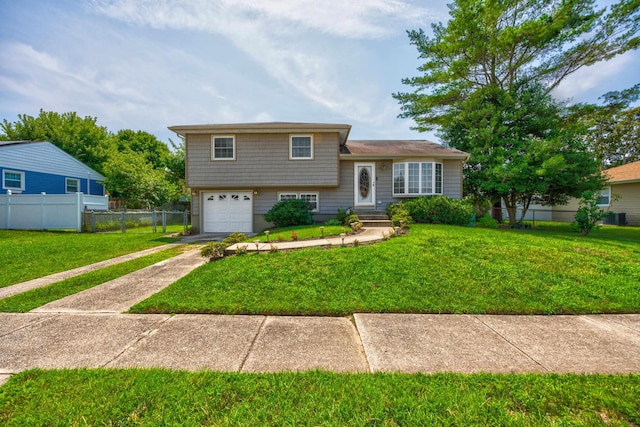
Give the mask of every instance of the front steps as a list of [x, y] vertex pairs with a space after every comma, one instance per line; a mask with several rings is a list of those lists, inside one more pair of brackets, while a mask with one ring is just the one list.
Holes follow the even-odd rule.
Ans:
[[379, 210], [354, 210], [354, 214], [358, 215], [360, 221], [363, 225], [363, 227], [391, 227], [392, 223], [385, 211]]

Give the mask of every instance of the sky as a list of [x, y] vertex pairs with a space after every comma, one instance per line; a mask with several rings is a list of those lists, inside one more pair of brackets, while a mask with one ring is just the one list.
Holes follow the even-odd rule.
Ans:
[[[121, 129], [144, 130], [164, 141], [179, 139], [166, 127], [176, 125], [281, 121], [352, 124], [350, 139], [427, 139], [440, 142], [435, 134], [412, 131], [413, 121], [397, 118], [401, 108], [391, 93], [412, 91], [400, 79], [418, 75], [418, 51], [409, 44], [406, 29], [430, 29], [431, 23], [448, 21], [447, 0], [48, 0], [0, 0], [0, 118], [15, 122], [20, 114], [37, 116], [40, 109], [62, 113], [70, 111], [97, 118], [97, 122], [114, 133]], [[625, 89], [639, 82], [640, 51], [634, 51], [573, 73], [554, 93], [559, 100], [574, 102], [594, 102], [605, 92]]]

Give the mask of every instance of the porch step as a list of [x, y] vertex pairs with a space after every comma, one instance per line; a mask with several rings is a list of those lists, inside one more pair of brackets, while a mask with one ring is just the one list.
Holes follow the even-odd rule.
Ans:
[[355, 210], [354, 213], [360, 218], [361, 222], [369, 220], [389, 220], [389, 218], [385, 211], [381, 210]]

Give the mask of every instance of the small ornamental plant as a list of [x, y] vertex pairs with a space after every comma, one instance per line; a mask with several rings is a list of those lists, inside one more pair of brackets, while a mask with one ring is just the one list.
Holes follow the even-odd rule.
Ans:
[[248, 245], [238, 245], [235, 250], [236, 254], [236, 255], [240, 256], [248, 254], [247, 253], [247, 251]]
[[579, 202], [579, 207], [572, 223], [572, 228], [576, 231], [580, 232], [582, 235], [586, 236], [594, 229], [598, 228], [597, 222], [602, 220], [606, 215], [607, 213], [598, 206], [598, 197], [593, 191], [584, 191]]
[[297, 241], [298, 239], [298, 235], [296, 231], [294, 230], [292, 231], [291, 232], [291, 238], [293, 241]]

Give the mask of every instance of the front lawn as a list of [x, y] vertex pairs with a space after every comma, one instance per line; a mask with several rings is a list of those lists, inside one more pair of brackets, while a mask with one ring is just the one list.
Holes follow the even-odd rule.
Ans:
[[104, 234], [97, 234], [66, 232], [0, 230], [0, 264], [2, 268], [0, 272], [0, 287], [3, 287], [86, 265], [171, 242], [178, 240], [153, 233], [141, 234], [128, 233]]
[[640, 425], [640, 375], [580, 375], [530, 374], [506, 375], [477, 374], [469, 375], [451, 374], [417, 375], [395, 374], [338, 374], [322, 372], [255, 374], [200, 372], [191, 373], [160, 370], [32, 370], [15, 375], [0, 390], [0, 424], [10, 426], [41, 425], [139, 425], [146, 426], [169, 425], [240, 425], [247, 426], [286, 425], [339, 426], [526, 425]]
[[254, 254], [232, 257], [204, 265], [157, 294], [133, 307], [131, 313], [201, 313], [341, 316], [357, 312], [430, 313], [553, 314], [612, 313], [640, 313], [640, 228], [603, 228], [587, 238], [566, 230], [497, 230], [436, 225], [413, 225], [408, 235], [370, 246]]

